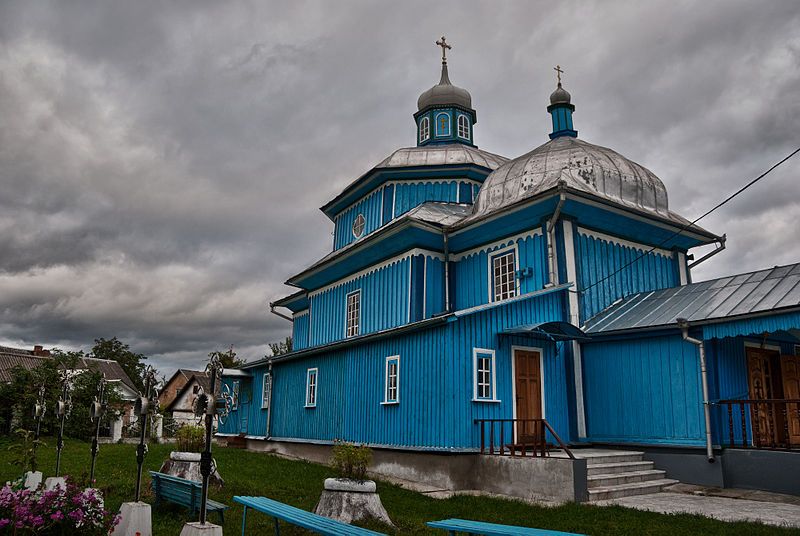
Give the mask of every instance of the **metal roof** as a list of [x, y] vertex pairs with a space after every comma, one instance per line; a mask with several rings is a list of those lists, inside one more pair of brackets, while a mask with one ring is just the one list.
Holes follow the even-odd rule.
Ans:
[[452, 144], [430, 145], [418, 147], [401, 148], [397, 150], [388, 157], [375, 166], [374, 170], [389, 168], [420, 166], [454, 165], [473, 164], [492, 170], [496, 169], [506, 162], [507, 158], [470, 146], [457, 143]]
[[635, 294], [611, 306], [586, 322], [583, 330], [591, 334], [674, 325], [677, 318], [685, 318], [693, 323], [704, 322], [800, 307], [800, 263], [670, 288]]
[[567, 322], [561, 321], [551, 321], [534, 324], [521, 325], [505, 329], [501, 334], [508, 335], [527, 335], [543, 337], [555, 341], [578, 340], [591, 340], [580, 328]]
[[408, 212], [409, 218], [445, 227], [452, 225], [460, 221], [471, 212], [471, 205], [428, 201], [418, 206]]

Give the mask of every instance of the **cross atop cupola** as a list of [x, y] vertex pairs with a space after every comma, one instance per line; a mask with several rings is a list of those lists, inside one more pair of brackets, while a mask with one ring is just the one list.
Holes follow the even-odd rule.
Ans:
[[552, 139], [563, 136], [577, 137], [577, 131], [573, 129], [572, 114], [575, 110], [575, 106], [571, 104], [571, 96], [562, 86], [561, 75], [565, 73], [559, 65], [554, 68], [557, 74], [557, 88], [550, 96], [550, 104], [546, 109], [551, 114], [553, 129], [549, 136]]
[[439, 83], [423, 93], [418, 100], [418, 111], [414, 116], [417, 127], [417, 145], [462, 143], [468, 145], [473, 145], [473, 126], [476, 122], [476, 114], [472, 106], [471, 97], [468, 91], [453, 85], [449, 78], [446, 52], [453, 49], [444, 35], [434, 43], [442, 49], [441, 77]]

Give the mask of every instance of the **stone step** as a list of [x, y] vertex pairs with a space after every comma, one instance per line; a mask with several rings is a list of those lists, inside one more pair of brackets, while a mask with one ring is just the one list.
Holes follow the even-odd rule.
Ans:
[[578, 450], [572, 452], [578, 458], [582, 458], [587, 460], [587, 466], [601, 464], [627, 462], [635, 462], [642, 461], [644, 452], [632, 451], [596, 451], [588, 453], [582, 453]]
[[588, 489], [589, 501], [596, 501], [609, 499], [613, 499], [630, 496], [657, 493], [663, 490], [663, 487], [677, 483], [679, 481], [672, 479], [661, 479], [643, 482], [636, 482], [612, 486], [607, 486]]
[[654, 469], [654, 462], [650, 461], [629, 461], [627, 462], [622, 462], [595, 464], [587, 465], [587, 473], [589, 476], [603, 474], [621, 473], [635, 471]]
[[601, 474], [589, 476], [587, 482], [589, 489], [619, 485], [637, 482], [643, 482], [664, 479], [667, 471], [651, 469], [649, 470], [643, 470], [620, 473]]

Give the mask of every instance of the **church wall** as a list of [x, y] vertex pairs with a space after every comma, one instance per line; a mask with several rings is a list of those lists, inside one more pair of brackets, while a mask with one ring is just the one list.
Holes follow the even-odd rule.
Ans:
[[306, 348], [309, 346], [309, 325], [310, 319], [309, 310], [307, 309], [294, 315], [292, 339], [294, 351]]
[[395, 186], [393, 218], [396, 218], [427, 201], [432, 201], [456, 203], [472, 203], [472, 198], [461, 200], [459, 198], [460, 183], [469, 184], [469, 182], [461, 181], [412, 181], [410, 182], [397, 182]]
[[517, 247], [517, 270], [532, 268], [532, 274], [518, 278], [518, 292], [523, 294], [543, 288], [547, 279], [546, 242], [538, 228], [516, 237], [511, 237], [504, 240], [467, 253], [452, 256], [458, 261], [453, 264], [453, 274], [455, 281], [455, 293], [454, 300], [456, 311], [479, 305], [489, 303], [490, 271], [489, 267], [490, 257], [503, 249]]
[[[676, 261], [671, 252], [658, 250], [648, 254], [643, 258], [624, 268], [625, 266], [650, 248], [647, 246], [621, 240], [594, 232], [576, 228], [574, 235], [578, 289], [590, 289], [579, 295], [580, 321], [584, 322], [621, 298], [639, 292], [660, 289], [679, 285], [677, 266]], [[592, 288], [588, 288], [598, 281], [603, 281]], [[615, 274], [606, 279], [611, 274]]]
[[[510, 303], [466, 316], [446, 325], [331, 352], [274, 364], [272, 438], [328, 442], [340, 439], [378, 446], [443, 450], [477, 450], [480, 446], [480, 430], [473, 420], [479, 418], [512, 418], [513, 412], [511, 365], [511, 346], [516, 345], [542, 348], [544, 359], [545, 416], [563, 438], [569, 436], [563, 346], [539, 339], [502, 337], [497, 334], [509, 326], [562, 318], [563, 311], [561, 293], [553, 293], [537, 298]], [[473, 402], [473, 351], [475, 347], [496, 350], [497, 402]], [[384, 378], [386, 357], [400, 355], [399, 404], [384, 404]], [[318, 400], [315, 408], [305, 408], [306, 373], [309, 368], [318, 368]], [[249, 427], [248, 434], [257, 436], [265, 434], [266, 424]], [[255, 391], [260, 388], [260, 378], [265, 367], [253, 369]], [[256, 417], [259, 411], [251, 410], [253, 424], [260, 422]]]
[[344, 281], [322, 291], [310, 294], [310, 325], [309, 346], [317, 346], [345, 338], [346, 295], [351, 292], [361, 290], [360, 334], [365, 334], [402, 325], [409, 321], [410, 257], [405, 257], [367, 273]]
[[584, 392], [588, 441], [655, 444], [704, 445], [704, 423], [700, 372], [696, 346], [683, 340], [679, 334], [661, 336], [628, 338], [582, 344]]
[[429, 255], [426, 256], [425, 273], [426, 278], [425, 283], [425, 318], [430, 318], [435, 315], [443, 313], [445, 309], [444, 300], [444, 264], [442, 259], [436, 258]]
[[365, 221], [365, 228], [362, 237], [376, 230], [382, 225], [383, 195], [383, 187], [375, 190], [338, 215], [335, 220], [334, 239], [334, 250], [339, 249], [356, 240], [352, 230], [354, 221], [359, 214], [363, 214]]

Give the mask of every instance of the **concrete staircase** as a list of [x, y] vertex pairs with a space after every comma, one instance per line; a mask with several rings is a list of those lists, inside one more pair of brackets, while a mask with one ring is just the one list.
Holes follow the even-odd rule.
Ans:
[[677, 480], [665, 478], [665, 471], [654, 468], [654, 462], [643, 461], [643, 452], [616, 450], [594, 449], [576, 449], [572, 452], [576, 457], [587, 459], [588, 487], [589, 501], [596, 501], [661, 492], [665, 486], [676, 484]]

